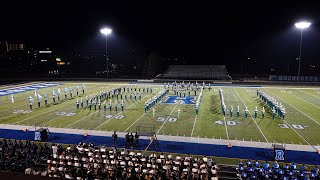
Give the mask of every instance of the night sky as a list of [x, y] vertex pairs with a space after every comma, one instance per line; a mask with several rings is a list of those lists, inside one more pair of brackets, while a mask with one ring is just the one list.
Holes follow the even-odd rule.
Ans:
[[320, 18], [320, 4], [303, 1], [296, 3], [292, 1], [269, 3], [272, 1], [255, 1], [255, 3], [235, 3], [231, 1], [202, 1], [180, 1], [173, 3], [169, 1], [105, 1], [70, 2], [62, 1], [14, 2], [2, 6], [0, 36], [0, 41], [11, 41], [26, 42], [28, 47], [41, 48], [48, 47], [54, 49], [58, 54], [69, 55], [76, 51], [86, 55], [98, 55], [104, 53], [105, 39], [99, 32], [99, 28], [107, 25], [113, 29], [113, 33], [108, 39], [109, 56], [114, 60], [123, 61], [129, 61], [131, 53], [146, 54], [151, 51], [156, 50], [167, 56], [178, 57], [183, 57], [191, 64], [228, 64], [246, 61], [249, 56], [252, 61], [276, 63], [283, 62], [296, 63], [294, 58], [298, 57], [299, 49], [300, 31], [294, 28], [294, 23], [302, 18], [312, 22], [312, 26], [303, 33], [303, 59], [305, 64], [310, 63], [319, 64], [320, 52], [320, 30], [319, 26]]

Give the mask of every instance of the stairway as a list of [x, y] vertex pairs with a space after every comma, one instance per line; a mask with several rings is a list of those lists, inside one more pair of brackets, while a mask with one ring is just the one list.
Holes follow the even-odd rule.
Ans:
[[217, 179], [222, 180], [235, 180], [239, 179], [237, 175], [236, 166], [226, 165], [219, 165], [219, 178]]

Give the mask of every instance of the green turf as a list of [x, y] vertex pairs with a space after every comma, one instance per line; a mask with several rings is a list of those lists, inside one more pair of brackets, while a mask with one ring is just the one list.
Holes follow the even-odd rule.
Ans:
[[[107, 111], [103, 111], [103, 103], [101, 110], [89, 110], [85, 105], [84, 109], [77, 110], [75, 103], [77, 98], [82, 98], [85, 102], [85, 96], [89, 96], [104, 90], [110, 89], [120, 83], [85, 83], [87, 87], [86, 93], [77, 97], [69, 98], [65, 99], [63, 91], [64, 87], [74, 86], [84, 82], [67, 82], [60, 86], [62, 91], [61, 101], [53, 104], [51, 96], [52, 89], [56, 90], [58, 87], [53, 87], [37, 90], [42, 95], [46, 92], [49, 96], [49, 105], [45, 106], [43, 101], [40, 108], [34, 106], [33, 112], [29, 113], [15, 114], [13, 112], [19, 110], [29, 111], [28, 96], [34, 96], [34, 91], [15, 94], [15, 103], [11, 103], [10, 96], [4, 96], [0, 97], [0, 124], [34, 125], [63, 128], [84, 129], [107, 131], [136, 131], [137, 126], [154, 125], [156, 133], [160, 134], [176, 136], [189, 136], [205, 138], [228, 139], [237, 140], [269, 142], [281, 142], [297, 144], [307, 144], [318, 145], [320, 141], [320, 90], [316, 87], [309, 87], [271, 86], [259, 88], [283, 104], [286, 109], [286, 118], [282, 121], [278, 116], [272, 121], [271, 109], [265, 105], [263, 101], [256, 96], [256, 88], [236, 87], [222, 87], [227, 111], [226, 118], [222, 115], [218, 87], [213, 87], [211, 90], [205, 89], [203, 95], [198, 115], [196, 117], [194, 106], [179, 103], [175, 104], [170, 104], [158, 103], [155, 107], [155, 115], [152, 110], [145, 113], [143, 108], [145, 101], [158, 93], [164, 86], [160, 86], [154, 87], [153, 93], [146, 93], [142, 95], [142, 100], [132, 100], [128, 98], [125, 102], [125, 111], [122, 112], [120, 106], [117, 112], [113, 109], [110, 113], [107, 99]], [[261, 109], [263, 105], [266, 109], [266, 114], [264, 119], [261, 118]], [[259, 111], [257, 119], [253, 117], [254, 110], [257, 105]], [[250, 113], [246, 119], [244, 116], [244, 110], [247, 106]], [[76, 113], [72, 116], [61, 116], [56, 113]], [[240, 117], [236, 117], [236, 111], [238, 105], [241, 110]], [[233, 118], [231, 117], [229, 111], [232, 104], [234, 108]], [[145, 87], [148, 85], [137, 85], [137, 87]], [[178, 110], [182, 111], [178, 119]], [[171, 90], [168, 95], [173, 95]], [[1, 87], [2, 88], [8, 88], [11, 86]], [[116, 98], [113, 98], [113, 105]]]

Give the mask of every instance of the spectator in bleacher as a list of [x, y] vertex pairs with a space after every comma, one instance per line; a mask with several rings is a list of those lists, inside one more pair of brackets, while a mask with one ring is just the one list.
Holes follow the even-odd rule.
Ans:
[[52, 154], [57, 154], [58, 152], [58, 146], [57, 148], [56, 144], [52, 144]]
[[265, 171], [266, 170], [269, 170], [270, 165], [269, 165], [268, 161], [266, 161], [263, 167]]

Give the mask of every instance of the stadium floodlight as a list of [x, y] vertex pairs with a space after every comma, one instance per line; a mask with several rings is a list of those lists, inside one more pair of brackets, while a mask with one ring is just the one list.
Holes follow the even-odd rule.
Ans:
[[105, 35], [107, 35], [111, 34], [112, 30], [113, 29], [108, 28], [104, 28], [100, 30], [101, 33]]
[[303, 30], [309, 28], [311, 24], [311, 23], [306, 21], [303, 21], [295, 23], [295, 26], [296, 28], [301, 30], [300, 43], [299, 57], [298, 60], [299, 60], [298, 67], [298, 76], [300, 76], [301, 57], [302, 49], [302, 38]]
[[311, 23], [309, 22], [303, 21], [301, 22], [295, 23], [295, 27], [299, 29], [305, 29], [309, 27], [310, 27]]
[[106, 39], [106, 55], [105, 53], [106, 60], [107, 66], [106, 64], [107, 68], [106, 67], [107, 70], [107, 79], [108, 77], [109, 72], [108, 65], [109, 67], [108, 63], [109, 65], [109, 59], [107, 53], [107, 36], [112, 33], [112, 29], [108, 28], [103, 28], [99, 30], [101, 31], [100, 32], [104, 35], [105, 35]]

